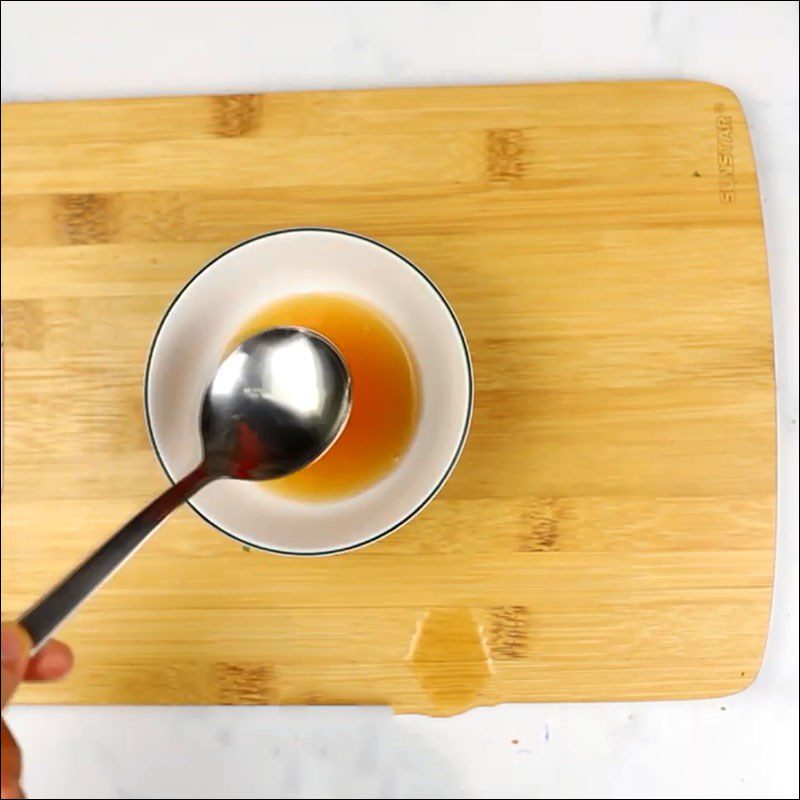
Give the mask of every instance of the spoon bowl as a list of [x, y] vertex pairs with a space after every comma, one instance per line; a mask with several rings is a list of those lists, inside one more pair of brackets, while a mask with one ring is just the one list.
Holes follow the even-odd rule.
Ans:
[[274, 327], [254, 336], [242, 343], [222, 362], [206, 392], [201, 413], [201, 432], [204, 445], [204, 461], [210, 474], [248, 480], [265, 480], [279, 478], [301, 469], [321, 457], [334, 443], [343, 429], [351, 408], [350, 378], [342, 357], [333, 344], [320, 334], [299, 327]]

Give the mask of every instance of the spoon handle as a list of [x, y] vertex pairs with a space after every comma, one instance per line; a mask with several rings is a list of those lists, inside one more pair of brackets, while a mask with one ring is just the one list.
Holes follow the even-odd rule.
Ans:
[[28, 633], [32, 641], [34, 651], [42, 645], [59, 625], [140, 547], [173, 510], [212, 479], [203, 463], [166, 490], [118, 530], [59, 583], [21, 616], [18, 622]]

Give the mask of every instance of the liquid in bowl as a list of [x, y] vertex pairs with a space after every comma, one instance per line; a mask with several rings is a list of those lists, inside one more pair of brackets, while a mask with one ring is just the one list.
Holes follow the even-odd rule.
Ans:
[[233, 346], [264, 329], [275, 326], [299, 326], [308, 328], [325, 336], [338, 348], [348, 367], [352, 382], [352, 407], [349, 419], [340, 437], [330, 450], [315, 463], [290, 476], [263, 484], [266, 489], [297, 500], [329, 501], [355, 494], [372, 486], [394, 469], [412, 442], [419, 417], [420, 395], [417, 371], [411, 353], [394, 325], [374, 307], [356, 298], [340, 294], [307, 293], [284, 298], [259, 311], [244, 324], [232, 341]]

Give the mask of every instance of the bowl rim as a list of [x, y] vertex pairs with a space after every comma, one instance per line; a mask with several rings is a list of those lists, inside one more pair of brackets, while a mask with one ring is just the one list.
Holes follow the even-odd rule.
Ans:
[[474, 406], [474, 379], [472, 362], [465, 334], [453, 309], [440, 289], [426, 273], [409, 259], [394, 249], [372, 238], [339, 228], [318, 226], [301, 226], [276, 229], [262, 233], [241, 241], [222, 251], [197, 270], [172, 299], [162, 315], [151, 342], [145, 366], [143, 393], [145, 422], [150, 443], [159, 465], [169, 481], [174, 485], [176, 481], [167, 468], [156, 441], [150, 412], [149, 389], [152, 364], [156, 347], [163, 328], [174, 307], [196, 279], [222, 259], [236, 250], [262, 239], [289, 233], [328, 233], [350, 237], [378, 247], [397, 257], [432, 289], [450, 317], [459, 338], [467, 376], [467, 405], [465, 417], [458, 443], [450, 462], [436, 483], [424, 498], [399, 521], [367, 538], [344, 546], [322, 550], [306, 551], [287, 550], [253, 543], [222, 527], [208, 518], [190, 499], [185, 502], [206, 523], [227, 537], [250, 549], [284, 556], [301, 557], [316, 557], [340, 554], [361, 548], [380, 540], [407, 524], [423, 510], [441, 490], [453, 472], [464, 450], [473, 418]]

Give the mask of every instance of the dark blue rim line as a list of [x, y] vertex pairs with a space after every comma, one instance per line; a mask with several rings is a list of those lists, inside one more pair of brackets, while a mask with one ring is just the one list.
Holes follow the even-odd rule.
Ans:
[[456, 466], [465, 445], [472, 418], [474, 402], [474, 387], [473, 372], [467, 342], [455, 313], [442, 293], [431, 279], [418, 267], [404, 256], [386, 245], [362, 235], [340, 229], [320, 227], [297, 227], [276, 230], [254, 236], [227, 249], [208, 262], [189, 279], [169, 304], [155, 332], [146, 363], [144, 389], [144, 402], [146, 426], [153, 449], [160, 465], [170, 482], [175, 483], [162, 458], [154, 437], [148, 399], [151, 367], [155, 349], [160, 333], [174, 306], [197, 278], [221, 259], [234, 251], [255, 241], [278, 235], [295, 232], [316, 232], [340, 234], [364, 241], [391, 253], [415, 271], [434, 291], [448, 312], [461, 341], [468, 377], [468, 404], [466, 417], [460, 439], [452, 460], [437, 483], [427, 496], [405, 517], [390, 527], [367, 539], [344, 547], [318, 551], [302, 552], [268, 547], [245, 540], [218, 525], [201, 512], [191, 501], [186, 501], [193, 511], [207, 523], [228, 537], [248, 547], [279, 555], [313, 557], [342, 553], [363, 547], [379, 540], [406, 524], [428, 504], [443, 486]]

